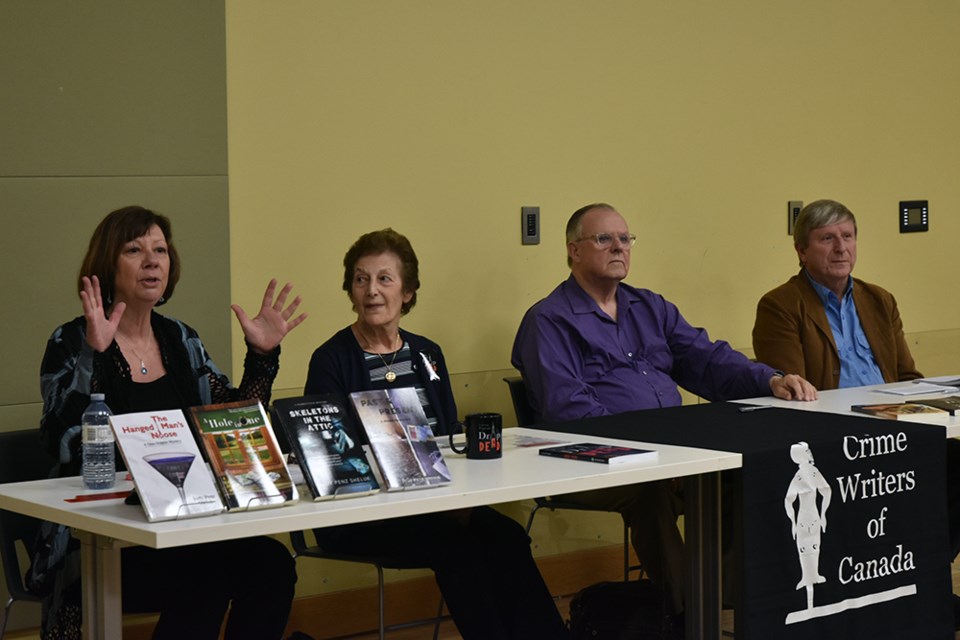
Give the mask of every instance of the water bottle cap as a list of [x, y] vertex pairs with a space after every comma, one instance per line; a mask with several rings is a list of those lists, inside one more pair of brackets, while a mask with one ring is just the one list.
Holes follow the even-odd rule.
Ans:
[[101, 402], [105, 400], [105, 394], [103, 393], [92, 393], [90, 397], [92, 402], [93, 401], [101, 401]]

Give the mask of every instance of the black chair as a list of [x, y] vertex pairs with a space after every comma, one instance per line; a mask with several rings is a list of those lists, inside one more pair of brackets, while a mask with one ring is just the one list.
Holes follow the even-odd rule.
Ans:
[[[536, 423], [535, 414], [527, 395], [525, 384], [521, 376], [509, 376], [502, 378], [508, 386], [519, 426], [529, 426]], [[531, 512], [526, 525], [526, 531], [528, 536], [535, 517], [539, 510], [544, 508], [553, 511], [559, 509], [589, 511], [597, 511], [598, 509], [575, 502], [565, 500], [561, 497], [542, 497], [534, 499], [535, 504]], [[623, 569], [624, 581], [628, 581], [631, 570], [642, 571], [641, 565], [630, 565], [630, 546], [629, 527], [624, 521], [623, 528]]]
[[[28, 555], [32, 555], [33, 545], [42, 521], [0, 509], [0, 556], [2, 560], [6, 586], [10, 596], [4, 608], [3, 618], [0, 624], [0, 639], [4, 636], [12, 605], [16, 601], [41, 602], [41, 597], [29, 589], [24, 582], [25, 568], [21, 566], [18, 555], [18, 541], [26, 550]], [[40, 441], [38, 429], [0, 433], [0, 483], [6, 483], [42, 479], [47, 477], [55, 461], [47, 454]]]
[[308, 546], [303, 531], [298, 530], [290, 533], [291, 542], [295, 553], [295, 557], [308, 557], [339, 561], [369, 564], [376, 568], [378, 577], [378, 603], [379, 607], [378, 628], [380, 640], [384, 640], [386, 631], [408, 628], [430, 622], [434, 622], [434, 629], [433, 640], [437, 640], [439, 636], [440, 624], [446, 618], [443, 614], [444, 602], [441, 596], [437, 614], [434, 618], [390, 625], [385, 625], [385, 614], [384, 569], [420, 569], [427, 568], [417, 563], [407, 563], [375, 556], [364, 556], [349, 554], [339, 554], [326, 551], [319, 545]]

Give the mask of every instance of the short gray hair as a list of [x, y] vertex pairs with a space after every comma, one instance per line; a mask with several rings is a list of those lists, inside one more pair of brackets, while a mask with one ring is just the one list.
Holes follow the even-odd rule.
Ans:
[[[611, 204], [600, 202], [586, 205], [580, 208], [573, 213], [569, 219], [566, 228], [566, 244], [580, 240], [580, 235], [582, 231], [582, 218], [591, 211], [598, 209], [604, 209], [612, 211], [617, 211]], [[572, 261], [568, 254], [567, 259], [568, 266], [572, 266]]]
[[857, 225], [855, 216], [846, 206], [836, 201], [827, 199], [821, 199], [808, 204], [802, 209], [795, 222], [793, 234], [795, 247], [799, 249], [806, 249], [809, 243], [809, 236], [812, 231], [819, 228], [849, 221], [853, 223], [856, 235], [857, 231]]

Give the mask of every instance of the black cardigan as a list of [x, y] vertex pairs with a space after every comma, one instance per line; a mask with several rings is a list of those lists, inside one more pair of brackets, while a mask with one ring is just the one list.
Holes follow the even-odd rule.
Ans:
[[[346, 399], [351, 392], [371, 389], [370, 379], [364, 363], [363, 352], [350, 328], [346, 327], [335, 334], [315, 351], [311, 358], [304, 394], [336, 393]], [[413, 369], [418, 377], [420, 387], [424, 388], [429, 402], [437, 416], [436, 437], [459, 432], [458, 416], [448, 373], [440, 346], [424, 337], [400, 329], [400, 337], [410, 345]], [[427, 363], [436, 375], [431, 376]]]

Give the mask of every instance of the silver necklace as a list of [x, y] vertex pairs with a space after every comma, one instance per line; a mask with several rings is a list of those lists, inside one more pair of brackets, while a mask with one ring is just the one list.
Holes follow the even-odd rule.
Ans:
[[124, 341], [128, 347], [134, 354], [140, 363], [140, 371], [142, 375], [147, 375], [148, 369], [146, 368], [144, 360], [136, 350], [129, 339], [117, 332], [116, 335], [118, 337], [122, 337]]

